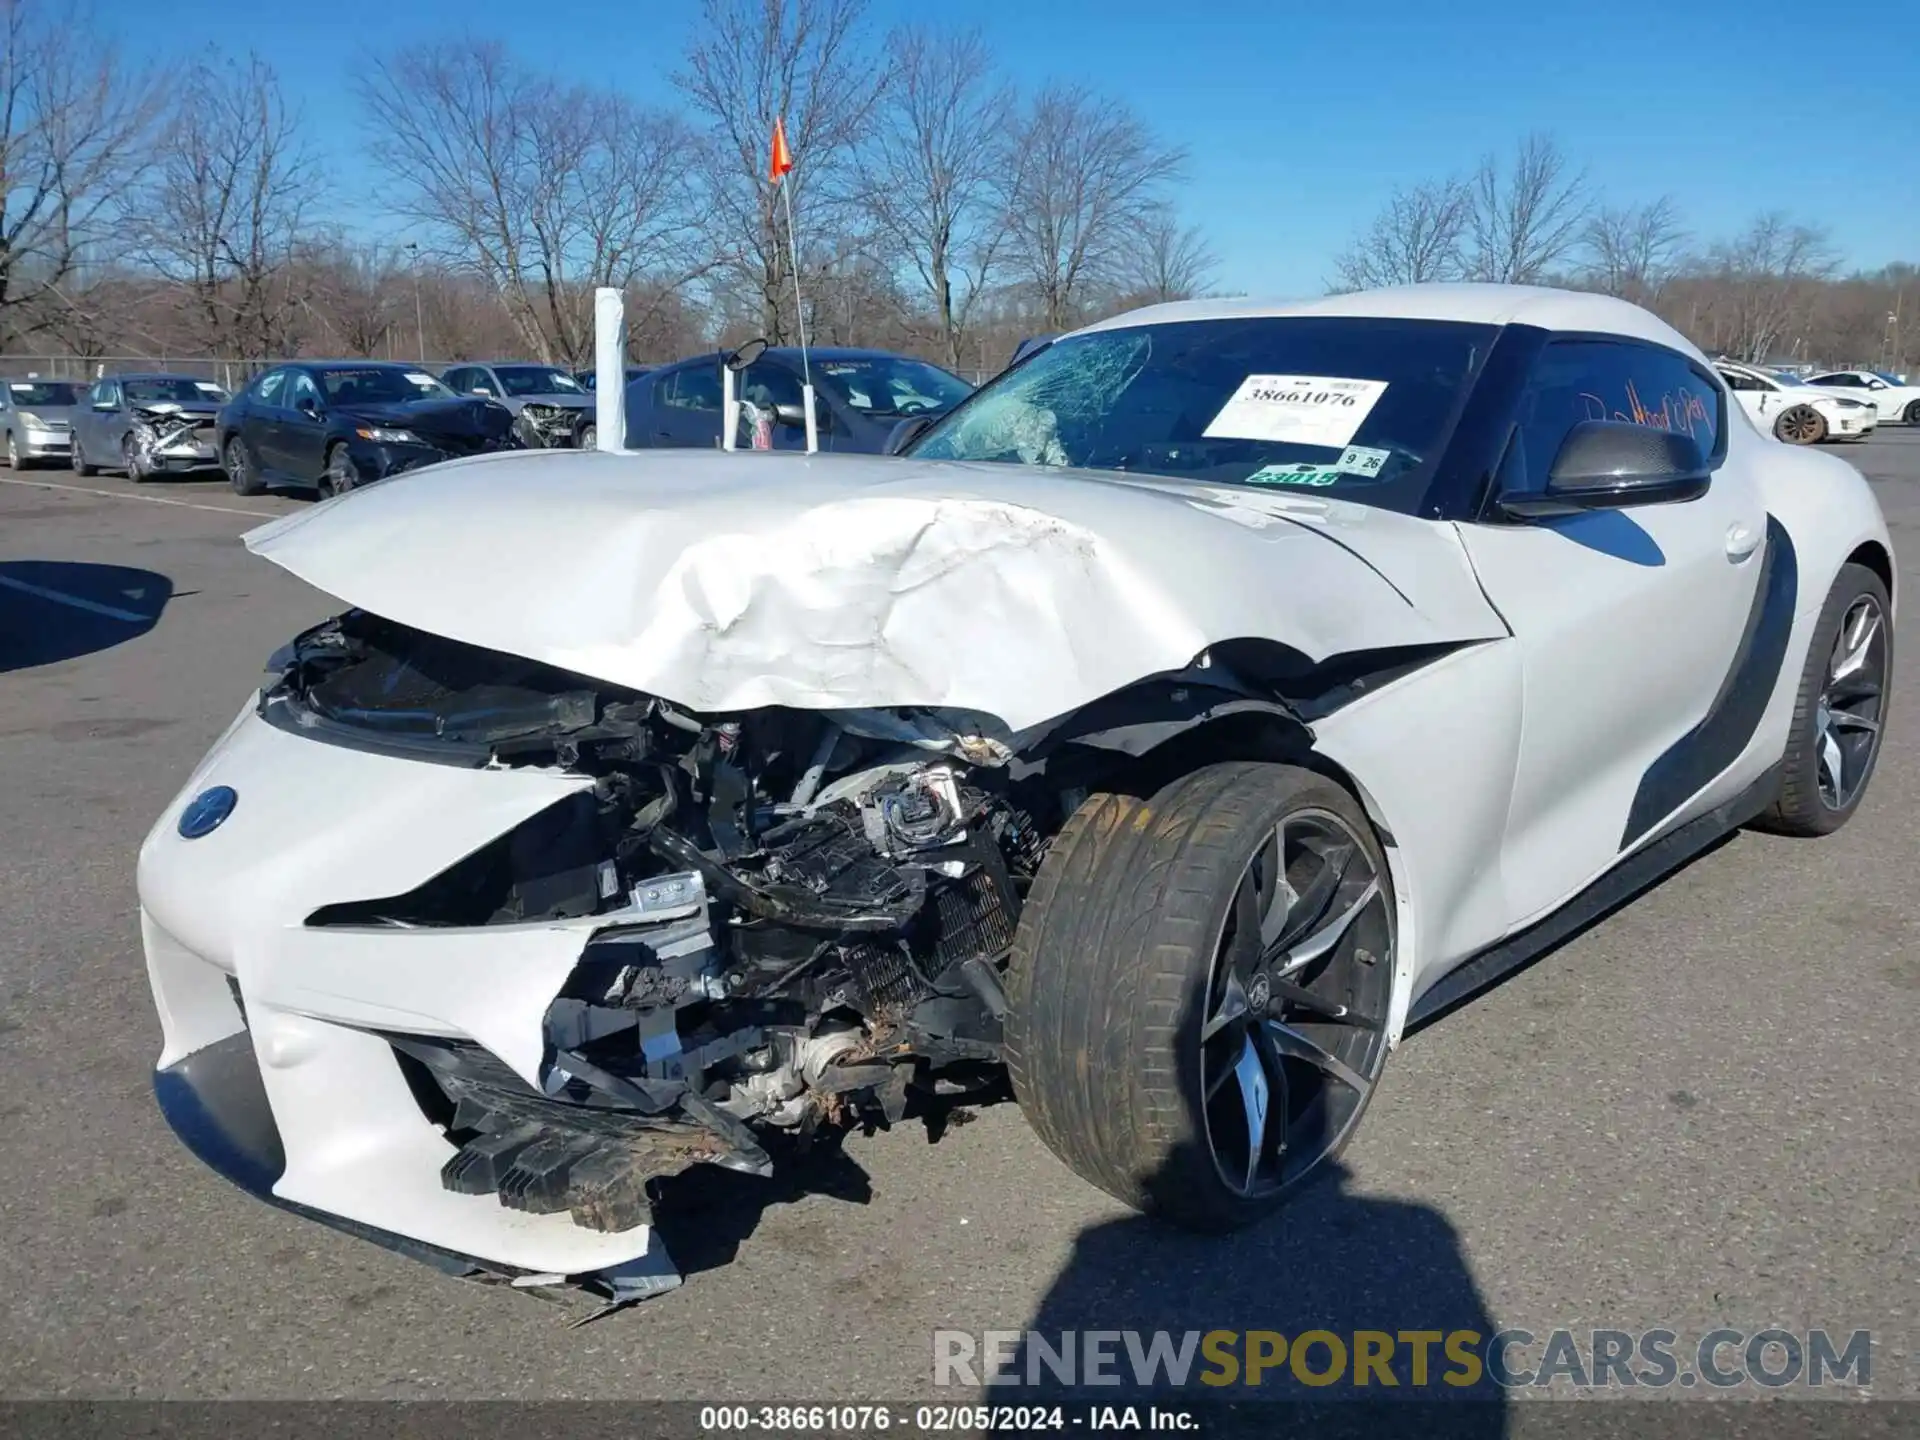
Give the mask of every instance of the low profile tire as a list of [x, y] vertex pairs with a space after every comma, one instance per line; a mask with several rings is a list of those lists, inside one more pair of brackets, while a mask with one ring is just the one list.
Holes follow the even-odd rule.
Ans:
[[1023, 911], [1008, 974], [1005, 1052], [1018, 1103], [1040, 1137], [1075, 1173], [1124, 1202], [1189, 1228], [1222, 1232], [1269, 1214], [1323, 1160], [1337, 1153], [1356, 1126], [1385, 1064], [1395, 938], [1382, 854], [1361, 808], [1347, 792], [1322, 775], [1285, 765], [1238, 762], [1207, 767], [1169, 785], [1150, 800], [1097, 794], [1075, 813], [1052, 846]]
[[245, 442], [237, 435], [229, 438], [223, 453], [225, 471], [232, 489], [237, 495], [250, 496], [262, 494], [266, 488]]
[[82, 477], [91, 477], [99, 474], [98, 467], [87, 461], [84, 456], [77, 433], [73, 438], [70, 456], [70, 467], [73, 472]]
[[1821, 443], [1827, 438], [1828, 428], [1826, 420], [1818, 411], [1807, 405], [1796, 405], [1783, 412], [1776, 422], [1774, 428], [1774, 437], [1786, 443], [1798, 445], [1812, 445]]
[[1904, 424], [1915, 426], [1920, 426], [1920, 399], [1910, 403], [1904, 413]]
[[1892, 662], [1889, 597], [1881, 578], [1865, 567], [1849, 563], [1841, 569], [1821, 612], [1803, 669], [1782, 768], [1782, 788], [1773, 806], [1756, 822], [1757, 828], [1799, 837], [1834, 833], [1850, 819], [1867, 790], [1879, 754]]

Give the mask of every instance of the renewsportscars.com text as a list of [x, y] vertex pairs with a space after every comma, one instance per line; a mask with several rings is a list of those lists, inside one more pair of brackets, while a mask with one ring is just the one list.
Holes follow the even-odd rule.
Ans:
[[1689, 1340], [1672, 1330], [1556, 1329], [1541, 1333], [1515, 1328], [1487, 1334], [1472, 1330], [1238, 1331], [934, 1331], [933, 1381], [938, 1386], [1305, 1387], [1447, 1389], [1539, 1387], [1598, 1388], [1866, 1387], [1871, 1384], [1872, 1332], [1713, 1329]]

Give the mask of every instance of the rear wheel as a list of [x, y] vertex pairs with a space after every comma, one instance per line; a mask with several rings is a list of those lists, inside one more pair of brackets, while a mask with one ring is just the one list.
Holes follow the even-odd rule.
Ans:
[[224, 452], [224, 466], [231, 487], [237, 494], [250, 496], [264, 493], [266, 487], [248, 447], [240, 436], [234, 434], [227, 442]]
[[1880, 577], [1862, 565], [1843, 565], [1824, 605], [1803, 670], [1782, 769], [1782, 789], [1772, 808], [1757, 822], [1758, 827], [1787, 835], [1814, 836], [1835, 832], [1850, 819], [1866, 792], [1879, 753], [1892, 657], [1889, 598]]
[[1382, 854], [1359, 804], [1328, 778], [1293, 766], [1233, 762], [1205, 768], [1171, 784], [1148, 801], [1096, 795], [1073, 817], [1050, 850], [1022, 917], [1008, 978], [1007, 1062], [1021, 1107], [1044, 1143], [1081, 1176], [1125, 1202], [1191, 1228], [1223, 1231], [1271, 1212], [1320, 1163], [1344, 1146], [1372, 1094], [1388, 1055], [1386, 1025], [1394, 965], [1394, 928]]
[[1774, 427], [1775, 437], [1785, 442], [1797, 445], [1811, 445], [1826, 440], [1828, 427], [1825, 419], [1818, 411], [1807, 405], [1795, 405], [1786, 410], [1779, 418]]

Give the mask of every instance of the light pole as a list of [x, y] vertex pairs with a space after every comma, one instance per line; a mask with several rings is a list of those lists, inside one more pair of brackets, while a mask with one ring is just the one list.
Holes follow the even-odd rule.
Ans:
[[424, 329], [418, 261], [418, 242], [408, 242], [406, 247], [410, 255], [410, 268], [412, 272], [414, 295], [416, 306], [416, 319], [417, 341], [420, 362], [424, 365], [427, 359], [424, 341]]

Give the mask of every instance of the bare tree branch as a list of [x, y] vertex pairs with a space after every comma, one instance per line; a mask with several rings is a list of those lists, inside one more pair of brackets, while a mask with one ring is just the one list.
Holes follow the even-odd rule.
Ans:
[[1209, 285], [1218, 263], [1199, 227], [1184, 225], [1174, 208], [1162, 202], [1144, 213], [1128, 239], [1118, 273], [1118, 291], [1127, 304], [1154, 304], [1195, 298]]
[[[795, 337], [783, 199], [789, 201], [803, 241], [812, 244], [841, 233], [860, 191], [859, 154], [889, 77], [886, 58], [859, 43], [865, 0], [704, 0], [697, 38], [674, 80], [706, 128], [701, 153], [710, 252], [755, 299], [761, 333], [777, 344]], [[794, 169], [783, 179], [790, 192], [783, 198], [768, 177], [770, 139], [777, 119], [784, 119]]]
[[359, 88], [369, 123], [370, 151], [396, 177], [395, 210], [428, 237], [430, 250], [446, 265], [483, 277], [504, 304], [527, 351], [542, 360], [578, 362], [592, 350], [591, 290], [664, 278], [683, 281], [696, 270], [688, 255], [694, 206], [686, 178], [691, 137], [675, 116], [643, 109], [616, 92], [563, 82], [525, 69], [496, 42], [452, 41], [373, 61]]
[[1545, 282], [1578, 245], [1589, 208], [1585, 173], [1574, 172], [1553, 138], [1537, 133], [1522, 138], [1507, 165], [1491, 154], [1482, 161], [1471, 186], [1469, 276], [1494, 283], [1533, 284]]
[[84, 281], [75, 272], [109, 261], [114, 219], [131, 186], [148, 164], [160, 96], [151, 72], [125, 67], [115, 46], [100, 37], [88, 14], [31, 0], [0, 0], [0, 37], [6, 49], [0, 60], [0, 339], [46, 328]]
[[1581, 239], [1588, 258], [1584, 280], [1591, 288], [1644, 305], [1654, 303], [1679, 268], [1686, 239], [1672, 197], [1664, 197], [1643, 206], [1601, 207], [1590, 216]]
[[1162, 188], [1180, 177], [1187, 158], [1182, 150], [1162, 144], [1140, 118], [1122, 102], [1099, 97], [1082, 88], [1054, 85], [1041, 90], [1011, 127], [1001, 164], [1009, 229], [1008, 270], [1038, 298], [1049, 330], [1069, 326], [1096, 287], [1117, 277], [1134, 230], [1160, 201]]
[[1463, 181], [1449, 179], [1395, 191], [1380, 214], [1335, 262], [1335, 278], [1330, 289], [1349, 290], [1459, 280], [1466, 271], [1463, 247], [1473, 211], [1473, 193]]

